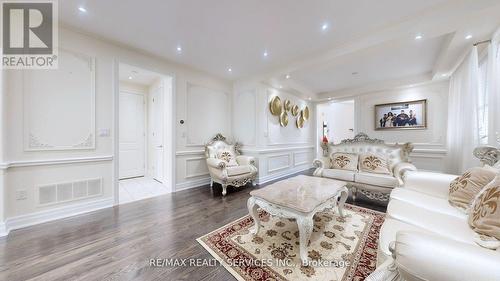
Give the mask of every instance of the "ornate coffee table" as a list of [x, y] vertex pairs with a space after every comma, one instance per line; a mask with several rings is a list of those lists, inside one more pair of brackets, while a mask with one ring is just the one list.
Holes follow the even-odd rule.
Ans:
[[250, 232], [256, 236], [260, 227], [257, 210], [260, 207], [271, 215], [286, 218], [292, 218], [296, 219], [299, 230], [299, 241], [300, 257], [303, 263], [308, 261], [307, 248], [308, 242], [313, 229], [313, 217], [317, 212], [338, 207], [339, 214], [343, 217], [343, 207], [348, 195], [348, 190], [345, 182], [331, 179], [301, 175], [278, 182], [261, 189], [255, 190], [250, 192], [251, 197], [247, 201], [249, 212], [255, 223], [254, 227]]

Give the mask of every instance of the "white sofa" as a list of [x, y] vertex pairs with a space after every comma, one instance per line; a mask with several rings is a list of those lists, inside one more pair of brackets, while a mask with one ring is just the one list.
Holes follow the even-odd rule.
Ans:
[[[354, 200], [358, 191], [371, 199], [383, 201], [388, 201], [391, 190], [402, 185], [403, 181], [402, 175], [407, 171], [417, 171], [416, 167], [409, 162], [409, 155], [414, 148], [410, 143], [389, 145], [382, 140], [372, 139], [363, 133], [359, 133], [352, 139], [343, 140], [340, 144], [327, 143], [329, 144], [322, 144], [323, 152], [323, 157], [319, 159], [314, 159], [313, 165], [316, 169], [314, 172], [314, 176], [336, 179], [346, 181], [351, 192]], [[392, 173], [390, 175], [370, 173], [337, 169], [330, 168], [330, 159], [331, 155], [338, 152], [359, 154], [362, 153], [373, 153], [385, 155], [388, 160], [389, 167]]]
[[[380, 231], [377, 261], [377, 270], [366, 280], [398, 280], [461, 281], [465, 280], [482, 281], [500, 280], [500, 252], [484, 248], [475, 243], [476, 234], [469, 226], [467, 220], [467, 214], [451, 206], [448, 202], [449, 184], [458, 176], [454, 175], [426, 172], [418, 172], [410, 171], [405, 174], [405, 186], [392, 191], [388, 205], [386, 219]], [[499, 155], [500, 150], [489, 148], [489, 152], [496, 151], [492, 154]], [[491, 157], [492, 153], [483, 154], [490, 157], [488, 164], [493, 164]]]

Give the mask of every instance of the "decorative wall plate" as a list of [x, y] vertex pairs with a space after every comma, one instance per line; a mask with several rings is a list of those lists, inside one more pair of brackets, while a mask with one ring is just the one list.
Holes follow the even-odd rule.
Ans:
[[302, 112], [304, 113], [301, 114], [304, 119], [304, 121], [307, 121], [309, 118], [309, 109], [307, 105]]
[[270, 104], [270, 111], [273, 115], [278, 116], [282, 113], [282, 108], [281, 99], [277, 96], [275, 96], [271, 99]]
[[297, 116], [299, 113], [299, 109], [298, 105], [294, 105], [291, 110], [291, 112], [293, 116]]
[[280, 124], [282, 127], [286, 127], [288, 124], [288, 115], [285, 110], [284, 112], [282, 112], [279, 119], [280, 123]]
[[303, 112], [301, 112], [301, 113], [296, 120], [296, 125], [298, 129], [303, 128], [305, 121], [303, 117], [303, 113], [302, 115]]
[[284, 110], [286, 111], [290, 111], [292, 107], [291, 102], [290, 100], [285, 100], [284, 103]]

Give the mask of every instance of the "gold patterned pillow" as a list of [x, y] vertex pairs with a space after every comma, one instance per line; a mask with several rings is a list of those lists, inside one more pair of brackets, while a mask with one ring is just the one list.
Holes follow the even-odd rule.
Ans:
[[[492, 181], [486, 185], [474, 199], [469, 213], [468, 222], [471, 228], [479, 235], [480, 239], [486, 242], [496, 242], [497, 248], [500, 242], [500, 176], [498, 176]], [[479, 241], [478, 244], [482, 245]]]
[[331, 164], [331, 168], [336, 169], [355, 171], [357, 171], [358, 167], [358, 156], [357, 154], [347, 153], [332, 153], [330, 159]]
[[381, 174], [392, 174], [389, 168], [388, 161], [387, 157], [377, 154], [370, 153], [360, 154], [359, 167], [360, 165], [360, 170], [365, 172]]
[[450, 183], [449, 192], [449, 198], [448, 200], [451, 205], [463, 210], [467, 210], [470, 206], [475, 196], [489, 183], [495, 178], [496, 174], [495, 170], [491, 168], [476, 167], [468, 170], [462, 175], [454, 180]]
[[219, 159], [225, 162], [227, 167], [236, 166], [238, 166], [238, 162], [237, 164], [235, 155], [230, 151], [228, 150], [222, 150], [224, 151], [219, 151], [217, 154], [217, 159]]

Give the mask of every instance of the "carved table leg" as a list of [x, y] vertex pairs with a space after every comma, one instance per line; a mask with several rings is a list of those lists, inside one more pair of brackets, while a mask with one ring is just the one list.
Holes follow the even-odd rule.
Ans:
[[307, 263], [308, 259], [308, 255], [307, 248], [309, 241], [309, 239], [312, 233], [313, 227], [313, 221], [312, 216], [308, 216], [306, 217], [301, 217], [297, 218], [297, 222], [299, 230], [299, 241], [300, 257], [302, 261], [302, 263]]
[[222, 184], [222, 194], [224, 197], [227, 193], [227, 185], [226, 184]]
[[254, 226], [250, 231], [251, 233], [255, 235], [258, 234], [259, 228], [260, 230], [260, 225], [259, 221], [258, 212], [257, 213], [258, 205], [254, 203], [256, 201], [254, 197], [250, 197], [247, 202], [247, 205], [249, 212], [250, 215], [254, 221]]
[[210, 187], [213, 188], [213, 180], [211, 178], [210, 183]]
[[348, 195], [348, 190], [349, 189], [345, 188], [341, 192], [340, 198], [338, 204], [338, 210], [341, 217], [344, 217], [343, 211], [345, 202], [346, 202]]

